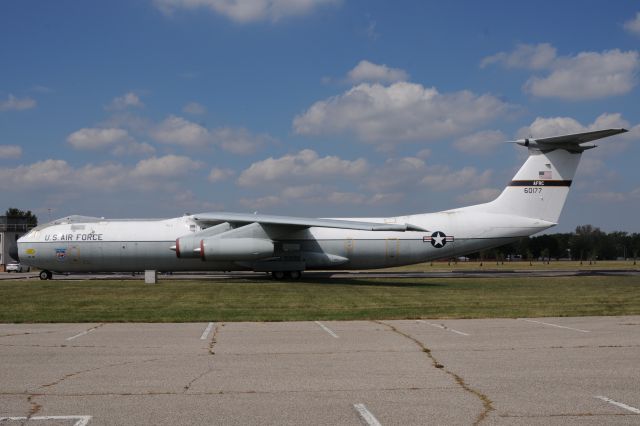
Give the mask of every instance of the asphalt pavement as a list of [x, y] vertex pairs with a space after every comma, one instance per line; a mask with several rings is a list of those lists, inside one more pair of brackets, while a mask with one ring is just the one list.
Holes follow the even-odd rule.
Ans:
[[0, 324], [0, 424], [68, 425], [199, 424], [245, 425], [343, 424], [348, 425], [498, 424], [503, 425], [640, 424], [640, 316], [616, 317], [540, 318], [468, 320], [427, 320], [327, 322], [137, 324]]

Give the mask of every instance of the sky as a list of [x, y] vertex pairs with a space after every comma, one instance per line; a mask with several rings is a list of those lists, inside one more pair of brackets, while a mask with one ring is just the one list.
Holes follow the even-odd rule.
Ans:
[[54, 1], [8, 0], [0, 3], [0, 210], [15, 207], [36, 212], [41, 222], [72, 214], [106, 217], [170, 217], [206, 211], [233, 211], [321, 217], [376, 217], [438, 211], [491, 200], [500, 193], [526, 158], [526, 150], [505, 141], [614, 127], [626, 127], [630, 132], [598, 142], [599, 147], [584, 154], [556, 232], [568, 232], [585, 223], [606, 231], [640, 232], [640, 88], [640, 3], [629, 1], [461, 1], [457, 2], [358, 0], [204, 0]]

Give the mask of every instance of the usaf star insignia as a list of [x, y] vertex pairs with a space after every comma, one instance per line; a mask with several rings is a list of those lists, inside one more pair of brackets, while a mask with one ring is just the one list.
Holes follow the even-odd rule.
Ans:
[[423, 242], [430, 242], [434, 248], [441, 248], [445, 246], [447, 242], [454, 242], [454, 236], [447, 236], [444, 232], [440, 231], [435, 231], [431, 236], [427, 236], [423, 237]]

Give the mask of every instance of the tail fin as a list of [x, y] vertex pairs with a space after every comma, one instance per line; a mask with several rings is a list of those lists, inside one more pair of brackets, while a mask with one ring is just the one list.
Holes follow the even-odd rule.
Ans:
[[581, 145], [587, 142], [625, 132], [625, 129], [609, 129], [598, 131], [539, 139], [525, 139], [514, 142], [529, 148], [529, 156], [527, 160], [504, 190], [494, 201], [478, 206], [482, 211], [541, 219], [548, 222], [557, 223], [566, 199], [582, 154], [587, 149], [595, 148], [595, 145]]

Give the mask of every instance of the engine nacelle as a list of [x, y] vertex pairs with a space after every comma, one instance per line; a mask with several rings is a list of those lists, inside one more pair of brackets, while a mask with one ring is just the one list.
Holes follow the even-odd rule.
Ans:
[[259, 238], [207, 238], [200, 241], [200, 255], [203, 260], [227, 260], [235, 261], [254, 260], [272, 256], [274, 252], [274, 244], [271, 240]]
[[231, 225], [225, 222], [212, 227], [208, 228], [203, 231], [178, 238], [174, 247], [171, 248], [175, 250], [177, 258], [196, 258], [201, 257], [200, 250], [200, 244], [203, 238], [223, 233], [232, 229]]

